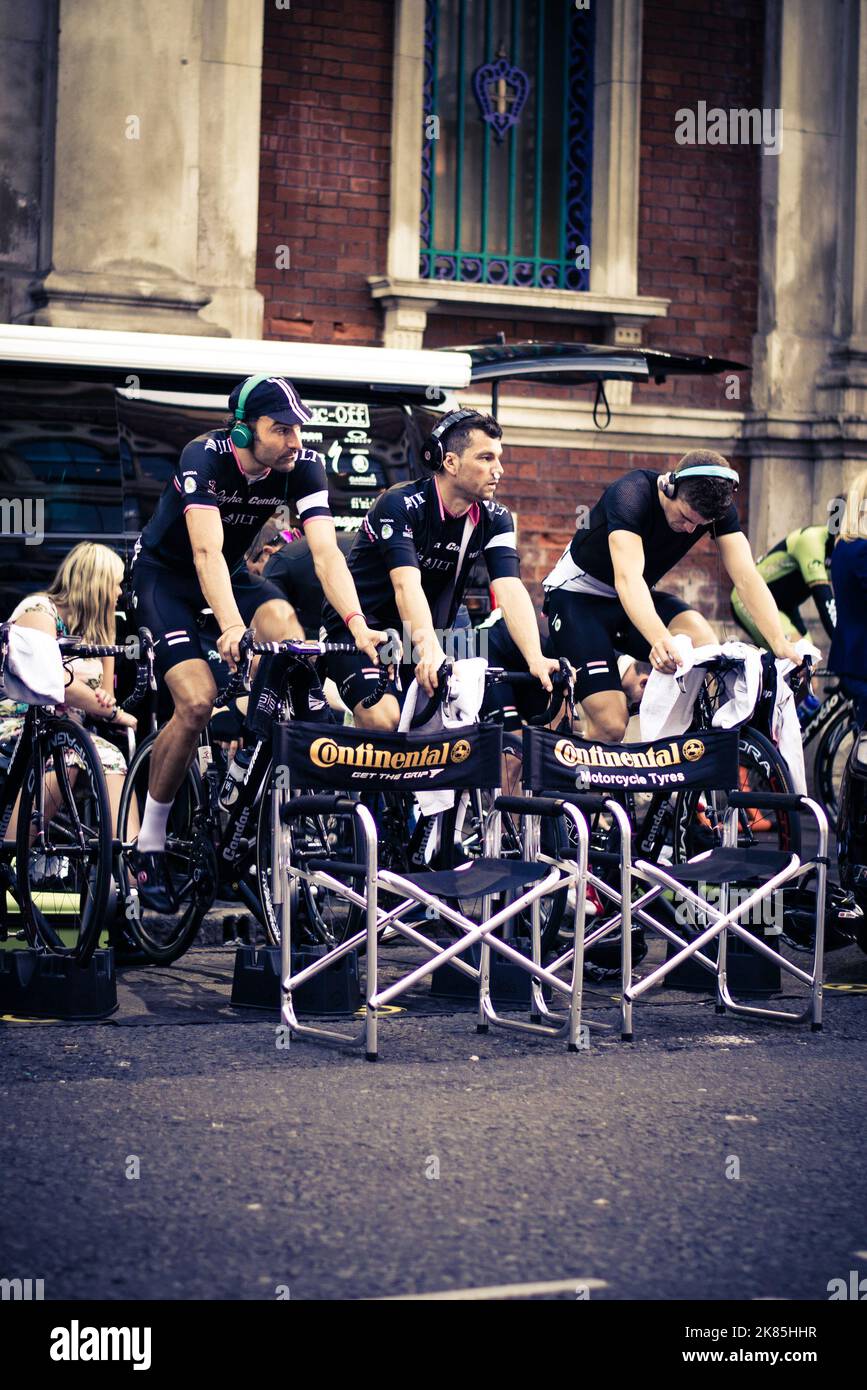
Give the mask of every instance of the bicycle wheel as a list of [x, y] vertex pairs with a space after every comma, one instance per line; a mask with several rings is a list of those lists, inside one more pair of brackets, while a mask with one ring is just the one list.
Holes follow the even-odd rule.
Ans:
[[[455, 868], [484, 854], [485, 825], [492, 808], [489, 791], [464, 791], [456, 795], [455, 806], [443, 813], [438, 867]], [[539, 862], [549, 863], [574, 857], [570, 822], [564, 817], [543, 817], [541, 821]], [[567, 904], [567, 893], [563, 891], [542, 899], [540, 906], [541, 947], [543, 958], [555, 952]], [[523, 859], [523, 821], [507, 812], [502, 812], [500, 858], [515, 860]], [[522, 744], [520, 736], [506, 733], [503, 739], [504, 785], [513, 786], [519, 782], [522, 760]], [[477, 896], [455, 900], [455, 907], [473, 921], [482, 921], [483, 899]], [[512, 925], [521, 939], [531, 940], [531, 914], [528, 908], [515, 919]]]
[[[674, 809], [673, 848], [675, 862], [684, 862], [697, 854], [722, 844], [723, 824], [728, 802], [727, 794], [713, 789], [691, 789], [676, 792]], [[747, 726], [739, 731], [739, 791], [746, 792], [790, 793], [794, 791], [787, 765], [773, 744], [762, 734]], [[764, 809], [759, 806], [739, 811], [738, 820], [738, 845], [742, 848], [758, 845], [800, 854], [801, 844], [801, 819], [787, 811]]]
[[88, 732], [72, 719], [51, 716], [31, 752], [20, 796], [16, 841], [16, 877], [24, 930], [30, 944], [85, 965], [91, 958], [105, 920], [111, 880], [111, 814], [105, 777], [98, 752]]
[[850, 704], [845, 704], [835, 715], [824, 729], [816, 749], [813, 770], [814, 795], [826, 812], [831, 827], [836, 833], [839, 811], [839, 797], [843, 774], [859, 731], [859, 727]]
[[[359, 930], [364, 920], [363, 910], [332, 890], [292, 878], [287, 886], [292, 896], [293, 942], [335, 947]], [[342, 880], [341, 864], [358, 863], [364, 857], [358, 845], [355, 816], [317, 815], [296, 818], [289, 822], [290, 852], [292, 863], [302, 869], [311, 859], [333, 860], [332, 874]], [[272, 945], [281, 945], [280, 916], [271, 896], [272, 856], [272, 779], [269, 771], [259, 806], [256, 845], [256, 866], [257, 884], [267, 936]], [[363, 892], [363, 885], [353, 878], [350, 885]]]
[[217, 886], [216, 855], [208, 827], [203, 783], [196, 766], [192, 765], [175, 798], [168, 824], [166, 847], [170, 871], [180, 904], [177, 914], [165, 916], [142, 905], [135, 889], [135, 877], [128, 865], [125, 851], [130, 845], [129, 821], [132, 804], [137, 806], [140, 820], [143, 814], [147, 792], [151, 753], [156, 735], [152, 735], [139, 746], [129, 766], [120, 801], [118, 834], [121, 847], [116, 868], [116, 880], [128, 931], [144, 954], [155, 964], [168, 964], [179, 958], [193, 942], [203, 919], [215, 899]]

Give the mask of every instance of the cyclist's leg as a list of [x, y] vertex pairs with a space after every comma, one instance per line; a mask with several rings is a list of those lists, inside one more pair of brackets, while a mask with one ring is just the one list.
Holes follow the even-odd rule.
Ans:
[[200, 735], [211, 715], [217, 688], [208, 665], [200, 657], [182, 661], [162, 673], [174, 701], [174, 713], [161, 730], [154, 745], [151, 761], [148, 798], [163, 805], [170, 805], [193, 760]]
[[380, 678], [380, 668], [372, 665], [362, 653], [332, 653], [327, 659], [328, 674], [335, 684], [341, 699], [353, 713], [356, 726], [373, 731], [390, 732], [397, 729], [405, 691], [413, 675], [412, 667], [402, 666], [400, 670], [402, 688], [393, 680], [389, 680], [380, 699], [369, 708], [365, 708], [363, 702], [376, 688]]
[[[482, 708], [483, 715], [498, 709], [502, 714], [505, 730], [519, 730], [521, 722], [541, 714], [546, 708], [551, 697], [540, 683], [513, 685], [499, 681], [488, 690]], [[527, 662], [508, 630], [505, 620], [501, 618], [476, 630], [477, 653], [486, 659], [489, 666], [515, 672], [528, 672]], [[543, 650], [548, 654], [549, 639]]]
[[[198, 616], [206, 602], [197, 583], [138, 560], [132, 573], [136, 623], [148, 627], [155, 636], [155, 667], [172, 696], [173, 710], [156, 741], [150, 761], [149, 790], [141, 838], [148, 851], [159, 852], [171, 803], [195, 754], [198, 739], [211, 714], [216, 686], [207, 662], [202, 658]], [[153, 814], [154, 803], [163, 809]]]
[[[755, 645], [769, 648], [769, 643], [749, 615], [737, 590], [732, 590], [731, 603], [732, 611], [737, 622], [745, 631]], [[794, 617], [778, 607], [778, 612], [786, 639], [795, 643], [806, 633], [798, 611]]]
[[[620, 742], [629, 723], [626, 697], [621, 686], [614, 640], [614, 635], [625, 614], [618, 600], [558, 590], [549, 594], [547, 608], [551, 646], [556, 656], [567, 658], [576, 670], [575, 694], [582, 706], [586, 722], [585, 737], [604, 742]], [[642, 654], [646, 653], [647, 645], [644, 641]]]
[[[233, 596], [243, 619], [251, 628], [257, 641], [303, 640], [304, 634], [298, 623], [294, 610], [278, 586], [270, 581], [259, 579], [244, 572], [232, 575]], [[268, 736], [277, 712], [278, 689], [290, 658], [270, 654], [259, 658], [252, 682], [244, 728], [245, 739], [250, 742]]]

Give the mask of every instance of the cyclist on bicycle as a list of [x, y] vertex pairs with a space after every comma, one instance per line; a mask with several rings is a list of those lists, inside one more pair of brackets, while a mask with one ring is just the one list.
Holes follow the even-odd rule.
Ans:
[[[532, 673], [545, 691], [552, 691], [550, 675], [558, 669], [558, 662], [543, 656], [533, 603], [520, 578], [513, 519], [507, 509], [493, 501], [502, 473], [502, 430], [493, 418], [468, 409], [445, 416], [422, 447], [422, 459], [433, 475], [394, 486], [384, 492], [368, 512], [352, 548], [348, 562], [366, 618], [377, 626], [403, 628], [413, 647], [414, 673], [422, 689], [432, 697], [444, 655], [440, 639], [452, 627], [474, 563], [483, 555], [498, 605], [504, 614], [502, 650], [487, 653], [492, 664]], [[377, 685], [378, 673], [362, 655], [330, 656], [327, 669], [359, 727], [393, 731], [399, 723], [401, 696], [396, 679], [390, 681], [383, 696], [368, 710], [361, 702]], [[326, 631], [332, 638], [340, 629], [340, 615], [329, 602], [322, 613]], [[412, 673], [412, 664], [399, 672], [404, 688]]]
[[684, 455], [674, 471], [661, 475], [647, 468], [631, 471], [609, 486], [590, 512], [588, 526], [578, 530], [556, 566], [543, 582], [552, 648], [577, 667], [576, 693], [587, 719], [587, 737], [610, 742], [622, 741], [628, 720], [627, 703], [618, 671], [616, 651], [625, 651], [650, 660], [652, 668], [673, 675], [681, 661], [672, 637], [684, 633], [697, 645], [718, 640], [706, 619], [683, 600], [654, 588], [657, 581], [705, 535], [713, 536], [729, 575], [738, 588], [749, 613], [768, 636], [774, 654], [800, 663], [800, 657], [783, 631], [773, 598], [757, 570], [732, 498], [739, 478], [720, 454], [699, 449]]
[[[322, 585], [317, 575], [313, 556], [306, 536], [285, 543], [270, 555], [261, 571], [264, 579], [278, 587], [295, 612], [300, 632], [313, 639], [317, 638], [320, 630], [324, 595]], [[337, 544], [342, 554], [348, 557], [355, 538], [351, 534], [337, 533]]]
[[[220, 630], [216, 650], [232, 667], [237, 663], [242, 632], [251, 624], [259, 641], [281, 640], [290, 635], [291, 612], [280, 589], [247, 573], [242, 557], [267, 518], [293, 502], [312, 551], [318, 577], [337, 614], [340, 630], [348, 627], [364, 661], [376, 665], [376, 645], [385, 639], [363, 620], [355, 586], [336, 543], [323, 462], [315, 452], [302, 449], [300, 427], [312, 418], [289, 380], [258, 375], [238, 384], [228, 399], [234, 415], [225, 428], [210, 431], [189, 443], [136, 545], [131, 579], [137, 623], [149, 627], [155, 636], [155, 660], [174, 700], [174, 712], [153, 746], [148, 796], [133, 862], [143, 903], [157, 911], [174, 912], [176, 903], [164, 853], [168, 817], [202, 731], [211, 715], [216, 684], [199, 646], [198, 615], [205, 605], [212, 609]], [[257, 685], [249, 702], [255, 707]]]
[[[835, 541], [827, 525], [814, 525], [792, 531], [756, 562], [756, 567], [774, 598], [783, 630], [787, 638], [794, 642], [807, 634], [807, 626], [800, 612], [801, 605], [812, 597], [827, 637], [833, 639], [836, 620], [836, 610], [830, 577], [831, 557]], [[731, 594], [732, 609], [735, 619], [757, 645], [766, 646], [766, 639], [751, 618], [736, 587]]]

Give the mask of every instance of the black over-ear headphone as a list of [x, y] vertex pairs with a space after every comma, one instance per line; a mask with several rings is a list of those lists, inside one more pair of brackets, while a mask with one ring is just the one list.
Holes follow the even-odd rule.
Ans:
[[421, 461], [430, 471], [436, 473], [442, 470], [445, 457], [441, 441], [444, 434], [455, 425], [466, 419], [479, 417], [478, 411], [467, 409], [461, 409], [447, 414], [435, 427], [422, 446], [421, 451]]

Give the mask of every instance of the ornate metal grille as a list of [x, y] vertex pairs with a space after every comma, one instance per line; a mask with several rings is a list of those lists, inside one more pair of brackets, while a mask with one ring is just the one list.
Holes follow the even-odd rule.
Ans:
[[538, 288], [588, 289], [591, 205], [594, 23], [592, 6], [578, 10], [570, 0], [427, 0], [426, 9], [420, 277]]

